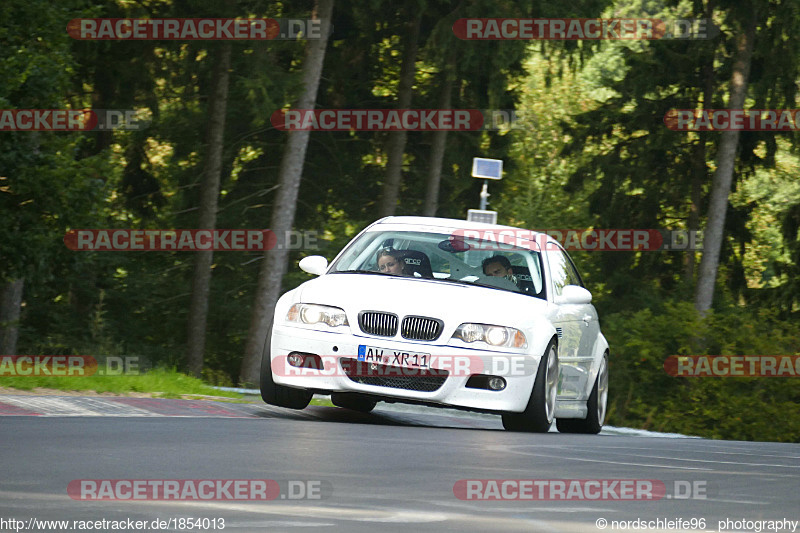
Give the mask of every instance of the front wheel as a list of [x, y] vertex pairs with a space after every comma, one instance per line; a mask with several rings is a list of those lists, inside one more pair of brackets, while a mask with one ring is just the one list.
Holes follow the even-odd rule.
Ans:
[[598, 374], [587, 404], [588, 412], [586, 419], [558, 419], [556, 422], [558, 431], [564, 433], [572, 433], [595, 434], [600, 432], [604, 423], [607, 408], [608, 386], [608, 371], [607, 354], [605, 354], [602, 360]]
[[531, 396], [525, 410], [521, 413], [503, 413], [502, 418], [503, 425], [506, 430], [528, 432], [548, 432], [554, 417], [559, 375], [559, 366], [556, 342], [552, 338], [540, 362]]
[[[262, 354], [260, 377], [260, 390], [263, 401], [268, 404], [282, 407], [301, 410], [308, 406], [313, 395], [313, 393], [304, 389], [298, 389], [276, 384], [273, 380], [271, 366], [271, 358], [268, 350], [264, 350]], [[269, 344], [271, 337], [271, 328], [266, 341]]]

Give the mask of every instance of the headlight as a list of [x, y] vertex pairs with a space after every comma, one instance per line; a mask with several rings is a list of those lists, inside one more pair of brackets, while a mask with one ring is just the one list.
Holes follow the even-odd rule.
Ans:
[[505, 328], [492, 326], [485, 329], [485, 337], [487, 342], [492, 345], [497, 346], [501, 346], [505, 345], [507, 340], [509, 336]]
[[455, 336], [469, 343], [483, 340], [484, 336], [484, 330], [482, 325], [476, 324], [463, 324], [457, 331]]
[[465, 323], [460, 325], [454, 333], [453, 337], [468, 343], [479, 341], [483, 341], [492, 346], [504, 347], [523, 348], [527, 347], [527, 343], [525, 335], [519, 330], [508, 327], [493, 325], [469, 323]]
[[295, 304], [289, 310], [286, 316], [286, 321], [307, 324], [312, 324], [323, 323], [331, 327], [344, 326], [349, 325], [344, 311], [337, 307], [312, 304]]

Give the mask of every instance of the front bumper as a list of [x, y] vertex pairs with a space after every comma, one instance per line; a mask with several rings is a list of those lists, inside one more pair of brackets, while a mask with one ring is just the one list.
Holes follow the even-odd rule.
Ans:
[[[338, 392], [358, 392], [382, 398], [423, 402], [470, 409], [500, 412], [522, 412], [529, 401], [541, 355], [493, 352], [437, 345], [419, 342], [354, 335], [350, 333], [335, 333], [275, 324], [273, 328], [270, 350], [274, 383], [323, 393]], [[431, 369], [443, 368], [451, 371], [439, 389], [429, 392], [362, 383], [352, 380], [343, 369], [340, 359], [357, 359], [359, 345], [373, 346], [390, 350], [431, 354]], [[506, 381], [506, 387], [500, 391], [465, 387], [471, 374], [501, 375]], [[324, 370], [300, 369], [288, 365], [286, 357], [292, 352], [320, 355], [323, 360]], [[453, 368], [453, 357], [462, 363]]]

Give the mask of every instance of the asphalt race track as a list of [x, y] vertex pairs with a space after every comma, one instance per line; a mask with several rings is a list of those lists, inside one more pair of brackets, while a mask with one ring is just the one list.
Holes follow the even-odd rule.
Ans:
[[[800, 520], [800, 446], [793, 444], [717, 441], [692, 438], [652, 437], [610, 428], [598, 436], [512, 433], [503, 431], [498, 417], [429, 409], [380, 406], [368, 416], [336, 408], [313, 406], [298, 412], [251, 403], [123, 398], [1, 395], [0, 400], [0, 531], [14, 531], [8, 519], [25, 520], [25, 532], [30, 520], [106, 521], [166, 521], [162, 531], [188, 531], [168, 521], [173, 518], [224, 519], [224, 531], [498, 531], [563, 532], [634, 531], [718, 531], [718, 522], [729, 519], [727, 531], [756, 531], [741, 520]], [[88, 500], [67, 491], [71, 480], [277, 480], [281, 492], [269, 501], [210, 500]], [[658, 500], [583, 499], [480, 501], [459, 499], [453, 491], [459, 480], [650, 480], [665, 487], [666, 495]], [[613, 521], [639, 520], [638, 527], [613, 527]], [[295, 499], [303, 491], [317, 490], [313, 498]]]

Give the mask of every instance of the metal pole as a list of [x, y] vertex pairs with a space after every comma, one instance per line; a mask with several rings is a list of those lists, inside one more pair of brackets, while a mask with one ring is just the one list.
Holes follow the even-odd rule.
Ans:
[[486, 210], [488, 197], [491, 195], [488, 192], [488, 181], [484, 180], [483, 186], [480, 195], [480, 210]]

